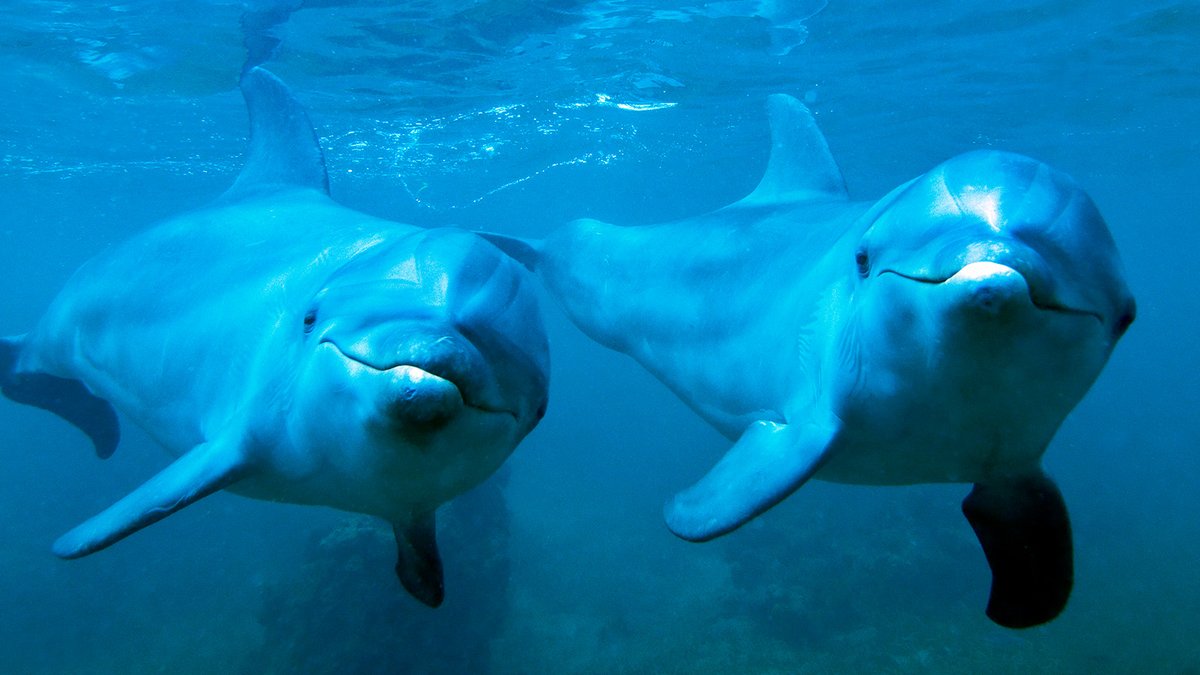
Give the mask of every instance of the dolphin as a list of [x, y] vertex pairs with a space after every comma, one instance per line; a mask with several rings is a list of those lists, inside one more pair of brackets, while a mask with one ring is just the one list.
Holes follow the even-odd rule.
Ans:
[[60, 558], [77, 558], [95, 552], [221, 488], [257, 499], [316, 505], [379, 516], [392, 523], [398, 548], [397, 574], [404, 587], [420, 601], [436, 608], [444, 598], [442, 567], [435, 537], [435, 509], [491, 475], [544, 415], [548, 394], [548, 349], [533, 276], [486, 240], [459, 229], [427, 229], [377, 218], [342, 207], [330, 198], [323, 154], [307, 115], [281, 81], [263, 68], [247, 70], [240, 81], [251, 123], [247, 162], [231, 188], [208, 207], [173, 218], [90, 260], [75, 273], [30, 333], [0, 340], [0, 388], [9, 399], [53, 411], [86, 432], [103, 458], [119, 443], [118, 410], [178, 457], [173, 463], [114, 505], [63, 535], [52, 548]]
[[1041, 457], [1061, 423], [1094, 381], [1136, 313], [1113, 240], [1095, 204], [1071, 178], [1033, 159], [1002, 151], [974, 151], [952, 158], [872, 203], [850, 201], [842, 175], [808, 109], [788, 95], [769, 98], [772, 147], [765, 175], [751, 195], [712, 213], [668, 223], [623, 227], [588, 219], [571, 222], [540, 241], [490, 237], [535, 271], [571, 320], [594, 341], [635, 358], [734, 444], [705, 477], [667, 501], [666, 525], [683, 540], [704, 541], [729, 532], [778, 503], [810, 478], [870, 485], [960, 482], [975, 484], [962, 506], [994, 573], [987, 615], [1002, 626], [1025, 627], [1047, 622], [1063, 611], [1074, 575], [1069, 520], [1060, 492], [1041, 467]]

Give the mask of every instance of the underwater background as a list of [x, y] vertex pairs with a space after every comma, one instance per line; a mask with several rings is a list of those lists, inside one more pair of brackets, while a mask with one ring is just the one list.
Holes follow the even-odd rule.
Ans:
[[663, 500], [698, 477], [729, 444], [630, 359], [587, 341], [546, 301], [554, 364], [549, 414], [495, 477], [445, 508], [439, 523], [447, 589], [445, 606], [432, 611], [406, 595], [395, 580], [391, 531], [373, 518], [217, 494], [93, 557], [65, 563], [48, 552], [55, 537], [120, 497], [167, 463], [169, 456], [129, 424], [117, 454], [101, 463], [78, 431], [40, 410], [0, 403], [0, 673], [758, 673], [905, 672], [1200, 673], [1200, 462], [1200, 293], [1195, 282], [1200, 234], [1200, 5], [1193, 1], [1015, 0], [1011, 2], [759, 1], [680, 2], [562, 1], [279, 2], [246, 7], [243, 2], [4, 0], [0, 39], [0, 335], [27, 331], [77, 265], [164, 217], [202, 206], [225, 190], [240, 168], [247, 123], [236, 80], [246, 57], [242, 26], [256, 22], [280, 43], [266, 63], [306, 106], [324, 146], [335, 200], [392, 220], [538, 236], [577, 216], [634, 225], [699, 214], [740, 199], [758, 183], [768, 154], [767, 94], [789, 92], [811, 106], [856, 199], [873, 199], [959, 151], [995, 147], [1029, 154], [1073, 175], [1096, 200], [1121, 250], [1140, 314], [1094, 387], [1063, 425], [1044, 460], [1070, 508], [1075, 537], [1076, 589], [1064, 614], [1045, 626], [1016, 632], [995, 626], [983, 615], [990, 579], [985, 558], [958, 507], [969, 486], [857, 487], [814, 482], [732, 535], [701, 545], [679, 541], [660, 522]]

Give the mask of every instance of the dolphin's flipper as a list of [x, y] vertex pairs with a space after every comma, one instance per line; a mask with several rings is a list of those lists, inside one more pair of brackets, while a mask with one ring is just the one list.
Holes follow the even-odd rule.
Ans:
[[404, 588], [415, 598], [428, 606], [436, 608], [442, 604], [444, 596], [443, 569], [436, 541], [436, 530], [435, 513], [431, 511], [426, 514], [414, 517], [410, 522], [392, 524], [398, 551], [398, 556], [395, 570]]
[[847, 200], [848, 195], [844, 179], [821, 132], [807, 107], [793, 97], [776, 93], [768, 98], [772, 143], [767, 169], [757, 188], [739, 203], [748, 204], [771, 204], [790, 201]]
[[323, 154], [317, 137], [308, 116], [283, 83], [269, 71], [256, 67], [246, 71], [241, 78], [241, 89], [249, 112], [250, 124], [250, 140], [245, 165], [234, 183], [222, 197], [223, 201], [234, 201], [266, 192], [291, 187], [315, 188], [328, 195], [329, 185]]
[[1073, 558], [1071, 532], [1066, 506], [1057, 487], [1049, 477], [1040, 473], [999, 484], [977, 484], [963, 503], [963, 511], [977, 535], [992, 571], [993, 579], [986, 615], [998, 624], [1010, 628], [1025, 628], [1048, 622], [1061, 613], [1067, 602], [1073, 585]]
[[16, 367], [22, 344], [21, 338], [0, 338], [0, 389], [7, 398], [16, 402], [41, 408], [59, 416], [72, 424], [88, 435], [94, 445], [96, 454], [101, 458], [110, 458], [118, 444], [120, 436], [119, 422], [115, 411], [107, 401], [93, 395], [82, 382], [43, 373], [17, 373]]
[[699, 482], [670, 499], [664, 509], [667, 527], [678, 536], [689, 541], [706, 541], [731, 531], [775, 505], [794, 491], [817, 471], [841, 425], [833, 421], [784, 424], [767, 421], [757, 421], [749, 426], [737, 442]]
[[224, 443], [207, 443], [195, 447], [145, 483], [110, 507], [66, 533], [53, 544], [53, 552], [60, 557], [70, 559], [82, 557], [104, 548], [146, 526], [158, 521], [192, 503], [233, 483], [245, 475], [249, 465], [239, 447]]
[[475, 232], [480, 236], [488, 241], [510, 257], [531, 271], [536, 271], [541, 254], [539, 242], [490, 232]]

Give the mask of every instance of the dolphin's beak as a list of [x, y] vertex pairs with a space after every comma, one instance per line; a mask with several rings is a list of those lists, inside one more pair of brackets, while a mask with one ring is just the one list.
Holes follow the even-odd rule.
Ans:
[[493, 401], [486, 375], [487, 369], [483, 357], [472, 343], [461, 335], [435, 335], [406, 331], [381, 330], [368, 333], [359, 339], [345, 344], [329, 331], [319, 342], [336, 350], [347, 361], [392, 378], [389, 393], [381, 403], [389, 417], [419, 421], [427, 418], [431, 422], [440, 419], [444, 421], [466, 407], [489, 413], [503, 413], [514, 417], [518, 414]]
[[1027, 300], [1039, 310], [1094, 318], [1103, 326], [1105, 322], [1103, 317], [1098, 311], [1066, 305], [1053, 295], [1053, 290], [1043, 278], [1033, 278], [1012, 267], [996, 262], [982, 261], [968, 264], [944, 283], [969, 283], [973, 285], [976, 297], [982, 308], [996, 307], [1007, 298]]
[[387, 370], [386, 374], [391, 378], [386, 395], [379, 400], [380, 410], [386, 418], [407, 426], [412, 425], [425, 428], [441, 426], [460, 413], [465, 405], [460, 389], [452, 382], [414, 366], [402, 365]]
[[880, 274], [888, 273], [922, 283], [959, 288], [969, 292], [968, 301], [983, 310], [994, 313], [1009, 303], [1016, 301], [1029, 303], [1039, 310], [1065, 314], [1092, 317], [1104, 326], [1105, 321], [1101, 312], [1081, 306], [1073, 306], [1059, 298], [1053, 279], [1035, 264], [1030, 256], [970, 261], [947, 277], [924, 274], [907, 274], [894, 269], [881, 270]]
[[962, 288], [966, 296], [965, 302], [987, 313], [995, 314], [1014, 302], [1031, 302], [1030, 288], [1025, 278], [1018, 272], [1010, 267], [995, 262], [974, 262], [965, 266], [943, 283], [948, 288]]

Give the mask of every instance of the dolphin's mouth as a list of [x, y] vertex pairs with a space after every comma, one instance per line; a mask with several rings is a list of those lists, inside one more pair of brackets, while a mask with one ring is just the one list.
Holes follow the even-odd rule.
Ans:
[[405, 368], [414, 369], [452, 385], [457, 391], [463, 406], [488, 414], [503, 414], [511, 417], [515, 420], [520, 418], [517, 412], [488, 402], [479, 398], [470, 386], [464, 382], [465, 378], [459, 375], [451, 365], [434, 360], [428, 363], [420, 363], [415, 359], [399, 359], [394, 362], [384, 362], [363, 357], [341, 348], [333, 339], [325, 338], [318, 344], [327, 344], [335, 350], [345, 359], [370, 370], [381, 374]]
[[[1043, 292], [1039, 292], [1038, 286], [1029, 283], [1029, 278], [1018, 270], [1013, 270], [1024, 279], [1029, 290], [1028, 295], [1031, 304], [1038, 310], [1076, 316], [1090, 317], [1096, 320], [1103, 326], [1106, 322], [1099, 312], [1070, 306], [1063, 303]], [[948, 276], [929, 276], [905, 273], [891, 268], [886, 268], [879, 271], [877, 275], [892, 274], [905, 279], [928, 285], [940, 285], [948, 282], [960, 273], [961, 269]]]

